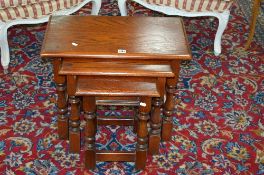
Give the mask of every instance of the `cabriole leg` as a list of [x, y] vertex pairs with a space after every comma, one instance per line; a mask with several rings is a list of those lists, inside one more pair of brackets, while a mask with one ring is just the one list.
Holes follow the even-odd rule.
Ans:
[[95, 0], [97, 1], [92, 1], [92, 10], [91, 15], [98, 15], [99, 12], [101, 7], [101, 2], [102, 4], [101, 0]]
[[126, 0], [118, 0], [118, 4], [121, 15], [122, 16], [127, 16], [127, 9], [126, 4]]
[[1, 64], [3, 67], [5, 75], [7, 72], [8, 74], [8, 66], [10, 62], [10, 54], [8, 42], [7, 37], [7, 31], [8, 27], [3, 23], [0, 23], [0, 40], [1, 56]]
[[217, 17], [219, 21], [219, 23], [216, 35], [215, 34], [214, 47], [214, 54], [217, 56], [221, 54], [221, 41], [223, 33], [228, 23], [229, 17], [230, 12], [228, 11], [224, 11], [226, 12], [220, 13], [218, 14]]

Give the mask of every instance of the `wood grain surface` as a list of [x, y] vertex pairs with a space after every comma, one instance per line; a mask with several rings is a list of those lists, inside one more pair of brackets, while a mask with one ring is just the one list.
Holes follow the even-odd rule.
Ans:
[[160, 95], [157, 88], [156, 80], [153, 78], [132, 78], [120, 77], [116, 78], [112, 77], [111, 79], [108, 77], [97, 77], [79, 76], [78, 80], [77, 87], [76, 95], [79, 96], [117, 96], [142, 96], [155, 97], [159, 97]]
[[[80, 57], [91, 58], [117, 58], [134, 59], [138, 58], [143, 59], [190, 59], [191, 57], [190, 50], [187, 43], [184, 29], [181, 18], [171, 17], [146, 17], [96, 16], [51, 16], [47, 29], [41, 54], [42, 57], [67, 57], [76, 58]], [[119, 51], [124, 52], [126, 53], [119, 53]]]
[[60, 70], [58, 74], [67, 75], [97, 75], [120, 76], [138, 76], [145, 77], [143, 76], [152, 77], [175, 77], [171, 67], [170, 63], [167, 61], [161, 61], [139, 60], [107, 60], [95, 59], [87, 61], [87, 59], [64, 59]]

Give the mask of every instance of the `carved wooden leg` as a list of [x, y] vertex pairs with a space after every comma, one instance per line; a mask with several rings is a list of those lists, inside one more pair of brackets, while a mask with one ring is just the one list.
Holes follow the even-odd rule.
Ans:
[[135, 165], [136, 169], [140, 170], [145, 168], [147, 157], [148, 141], [148, 137], [147, 122], [149, 118], [149, 114], [151, 107], [151, 98], [149, 97], [142, 97], [141, 100], [141, 104], [139, 108], [138, 124], [137, 137], [136, 156], [136, 161]]
[[58, 110], [58, 123], [57, 121], [58, 129], [58, 134], [60, 139], [68, 139], [69, 135], [68, 128], [69, 130], [69, 121], [67, 115], [67, 103], [66, 84], [66, 77], [64, 76], [58, 75], [58, 72], [61, 65], [61, 59], [56, 59], [53, 61], [54, 75], [54, 80], [56, 83], [56, 89], [58, 96], [57, 102]]
[[80, 99], [75, 96], [76, 88], [76, 76], [67, 76], [67, 83], [69, 99], [69, 102], [71, 106], [70, 119], [70, 129], [69, 134], [70, 148], [70, 152], [77, 153], [81, 152], [80, 151]]
[[96, 129], [97, 125], [96, 120], [96, 106], [95, 97], [92, 97], [87, 96], [83, 97], [83, 104], [84, 114], [86, 122], [85, 131], [85, 166], [89, 169], [94, 169], [96, 165], [96, 158], [95, 141]]
[[175, 76], [174, 78], [167, 78], [166, 83], [166, 99], [164, 107], [164, 115], [162, 125], [162, 140], [165, 141], [169, 141], [171, 138], [172, 126], [173, 128], [172, 119], [172, 115], [174, 107], [175, 106], [174, 103], [173, 95], [176, 90], [176, 86], [178, 81], [179, 75], [180, 65], [180, 61], [172, 61], [171, 65]]
[[161, 100], [160, 98], [154, 98], [153, 101], [153, 106], [154, 108], [151, 115], [150, 121], [151, 129], [149, 135], [149, 153], [152, 154], [158, 154], [159, 152], [159, 146], [161, 138], [160, 133], [161, 135], [161, 118], [160, 114]]

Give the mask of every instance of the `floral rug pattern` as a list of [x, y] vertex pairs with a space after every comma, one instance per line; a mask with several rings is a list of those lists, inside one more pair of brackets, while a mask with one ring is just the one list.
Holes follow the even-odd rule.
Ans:
[[[244, 34], [247, 30], [248, 25], [243, 14], [235, 3], [231, 10], [231, 17], [222, 39], [223, 53], [218, 57], [213, 55], [213, 41], [217, 26], [217, 20], [208, 18], [184, 18], [187, 33], [193, 56], [193, 61], [182, 63], [177, 93], [175, 95], [175, 111], [173, 119], [174, 126], [172, 141], [160, 143], [160, 155], [148, 156], [146, 168], [144, 171], [134, 171], [134, 162], [97, 162], [95, 171], [86, 170], [83, 163], [84, 157], [83, 146], [81, 154], [72, 154], [68, 152], [68, 141], [58, 140], [56, 121], [57, 116], [55, 102], [57, 97], [53, 80], [52, 66], [50, 60], [42, 60], [39, 55], [45, 31], [46, 24], [38, 25], [23, 25], [12, 27], [9, 31], [8, 35], [11, 52], [11, 61], [8, 75], [0, 67], [0, 174], [14, 175], [27, 174], [33, 175], [38, 174], [105, 174], [109, 175], [132, 174], [149, 174], [154, 175], [177, 174], [181, 175], [194, 174], [217, 174], [221, 175], [248, 174], [264, 174], [264, 72], [263, 47], [253, 41], [251, 50], [245, 52], [242, 47], [247, 38]], [[96, 136], [98, 149], [134, 150], [136, 137], [130, 128], [108, 126], [100, 128]], [[100, 106], [97, 113], [107, 115], [133, 115], [133, 109], [128, 107], [110, 107]], [[156, 13], [129, 1], [128, 6], [130, 15], [163, 16], [162, 14]], [[117, 2], [112, 0], [108, 1], [104, 0], [100, 15], [119, 15]], [[90, 13], [90, 4], [76, 13], [80, 15], [86, 15]]]

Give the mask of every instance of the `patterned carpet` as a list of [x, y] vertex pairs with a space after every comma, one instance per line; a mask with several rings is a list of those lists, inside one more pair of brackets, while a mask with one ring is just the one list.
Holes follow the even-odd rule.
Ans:
[[[83, 162], [84, 158], [83, 149], [81, 154], [69, 154], [68, 149], [68, 141], [58, 140], [56, 124], [55, 87], [53, 80], [52, 67], [50, 61], [40, 59], [40, 50], [45, 30], [47, 24], [37, 25], [24, 25], [12, 27], [8, 35], [11, 51], [10, 74], [4, 75], [1, 67], [0, 70], [0, 174], [14, 175], [27, 174], [33, 175], [38, 174], [42, 175], [49, 174], [106, 174], [110, 175], [133, 174], [149, 174], [154, 175], [177, 174], [184, 175], [195, 174], [199, 175], [212, 174], [226, 175], [243, 174], [264, 174], [264, 76], [263, 47], [254, 41], [250, 51], [245, 51], [241, 48], [248, 38], [244, 35], [247, 31], [248, 24], [239, 7], [234, 5], [231, 11], [231, 18], [222, 40], [223, 52], [219, 57], [213, 55], [213, 41], [217, 26], [217, 19], [211, 20], [205, 17], [201, 18], [184, 18], [187, 32], [193, 55], [193, 60], [189, 63], [181, 64], [180, 79], [175, 97], [176, 106], [173, 121], [174, 125], [172, 141], [160, 143], [160, 155], [148, 156], [146, 171], [134, 172], [134, 162], [118, 163], [97, 162], [96, 170], [92, 171], [85, 170]], [[134, 149], [135, 136], [130, 128], [116, 127], [100, 127], [96, 137], [98, 142], [97, 147], [109, 149]], [[108, 107], [100, 106], [98, 113], [108, 115], [133, 115], [132, 109], [127, 107]], [[110, 0], [104, 0], [100, 15], [118, 15], [119, 13], [116, 1]], [[129, 3], [129, 9], [130, 15], [162, 16], [133, 3]], [[90, 5], [78, 11], [77, 15], [86, 15], [90, 13]]]

